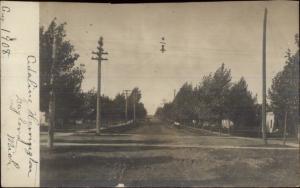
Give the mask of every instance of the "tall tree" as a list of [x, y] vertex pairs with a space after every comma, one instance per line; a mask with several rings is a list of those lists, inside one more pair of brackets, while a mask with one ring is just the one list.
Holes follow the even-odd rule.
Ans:
[[115, 113], [117, 117], [117, 118], [122, 119], [126, 120], [125, 119], [125, 107], [126, 107], [125, 105], [126, 101], [125, 96], [124, 94], [120, 94], [120, 93], [116, 95], [113, 101], [113, 108]]
[[286, 53], [286, 60], [285, 65], [282, 71], [278, 72], [276, 76], [273, 78], [271, 87], [269, 90], [269, 97], [271, 101], [271, 107], [278, 118], [280, 128], [283, 128], [285, 123], [284, 122], [286, 118], [288, 133], [296, 134], [298, 129], [297, 124], [299, 121], [299, 37], [298, 33], [295, 37], [295, 42], [297, 46], [297, 50], [293, 55], [289, 49], [288, 49]]
[[136, 118], [144, 118], [146, 116], [147, 112], [145, 108], [144, 107], [143, 103], [140, 101], [142, 97], [141, 90], [137, 87], [135, 87], [132, 91], [130, 95], [128, 96], [128, 100], [129, 104], [128, 105], [128, 118], [132, 119], [133, 117], [134, 112], [133, 111], [134, 101], [136, 105], [135, 107], [136, 113]]
[[212, 90], [212, 95], [214, 100], [212, 102], [212, 110], [216, 115], [217, 120], [220, 125], [221, 125], [221, 120], [227, 115], [226, 113], [228, 110], [228, 106], [226, 106], [226, 99], [229, 93], [229, 90], [231, 86], [231, 78], [232, 80], [231, 74], [231, 70], [226, 68], [225, 67], [224, 63], [222, 63], [221, 67], [217, 69], [215, 73], [214, 74], [212, 84], [210, 89]]
[[180, 121], [185, 121], [192, 120], [194, 117], [194, 102], [195, 98], [194, 96], [193, 87], [191, 84], [185, 83], [180, 89], [177, 94], [173, 102], [173, 110], [175, 116], [174, 118]]
[[197, 113], [197, 119], [203, 122], [204, 121], [211, 121], [215, 119], [216, 119], [216, 115], [214, 114], [212, 110], [212, 106], [214, 98], [212, 87], [213, 81], [214, 83], [213, 77], [211, 72], [208, 76], [204, 76], [202, 80], [199, 84], [194, 90], [196, 98], [195, 106], [196, 104], [195, 111], [196, 115]]
[[[74, 65], [79, 56], [78, 54], [74, 52], [74, 47], [69, 41], [65, 39], [66, 35], [65, 27], [66, 23], [58, 24], [56, 22], [55, 18], [50, 24], [48, 28], [40, 27], [40, 83], [41, 87], [40, 92], [40, 110], [48, 113], [50, 84], [50, 69], [53, 64], [53, 75], [54, 79], [53, 84], [53, 88], [56, 94], [56, 119], [67, 120], [68, 118], [76, 116], [75, 112], [77, 108], [79, 108], [82, 102], [80, 94], [81, 88], [81, 83], [83, 78], [84, 72], [83, 67]], [[53, 41], [56, 47], [54, 60], [52, 59]]]
[[256, 120], [256, 97], [253, 97], [251, 93], [248, 89], [248, 86], [243, 76], [240, 80], [231, 87], [229, 93], [226, 103], [230, 110], [228, 110], [228, 115], [229, 119], [233, 121], [236, 128], [248, 126], [253, 126], [258, 123]]

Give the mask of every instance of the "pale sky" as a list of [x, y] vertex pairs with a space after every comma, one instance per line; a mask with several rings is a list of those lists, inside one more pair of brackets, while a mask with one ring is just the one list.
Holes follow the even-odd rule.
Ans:
[[[272, 78], [281, 70], [285, 62], [284, 56], [287, 48], [295, 50], [294, 35], [299, 32], [299, 1], [271, 1], [267, 2], [214, 2], [159, 4], [122, 4], [62, 3], [41, 3], [40, 10], [40, 17], [41, 25], [47, 26], [55, 16], [59, 23], [67, 22], [66, 28], [67, 38], [74, 46], [76, 51], [80, 56], [77, 63], [86, 65], [86, 72], [82, 87], [84, 91], [95, 88], [97, 83], [97, 63], [91, 60], [91, 51], [96, 49], [99, 37], [104, 36], [104, 47], [109, 54], [108, 60], [102, 64], [102, 94], [112, 97], [126, 89], [131, 89], [136, 86], [142, 90], [142, 100], [149, 114], [153, 114], [157, 107], [161, 105], [163, 98], [170, 102], [173, 98], [173, 89], [179, 90], [184, 82], [188, 82], [196, 86], [201, 80], [203, 76], [215, 71], [223, 62], [232, 72], [233, 81], [237, 81], [243, 75], [252, 93], [258, 95], [258, 102], [261, 102], [261, 92], [262, 34], [264, 8], [268, 8], [267, 41], [267, 86], [270, 87]], [[166, 53], [160, 53], [161, 43], [161, 37], [165, 37]]]

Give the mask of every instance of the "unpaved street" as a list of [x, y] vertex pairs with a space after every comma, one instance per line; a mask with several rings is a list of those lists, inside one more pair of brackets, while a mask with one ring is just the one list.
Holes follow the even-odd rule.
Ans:
[[55, 150], [49, 151], [46, 147], [46, 136], [41, 134], [41, 185], [46, 186], [114, 186], [121, 184], [128, 186], [258, 186], [295, 186], [300, 184], [298, 156], [297, 148], [280, 146], [275, 144], [263, 145], [262, 139], [253, 139], [211, 135], [205, 132], [174, 127], [158, 120], [153, 119], [149, 122], [141, 123], [137, 126], [127, 130], [117, 131], [107, 131], [98, 137], [93, 133], [58, 133], [55, 137]]

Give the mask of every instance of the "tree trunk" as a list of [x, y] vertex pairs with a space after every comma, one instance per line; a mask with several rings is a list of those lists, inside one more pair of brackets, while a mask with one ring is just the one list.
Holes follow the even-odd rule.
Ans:
[[[299, 144], [300, 147], [300, 123], [298, 121], [298, 128], [297, 135], [299, 136], [297, 136]], [[300, 149], [299, 150], [300, 152]]]
[[55, 114], [55, 101], [56, 103], [55, 98], [55, 94], [53, 90], [54, 89], [52, 89], [49, 102], [49, 119], [48, 136], [48, 146], [51, 150], [53, 147], [54, 137], [55, 121], [56, 121]]
[[284, 125], [283, 138], [283, 145], [287, 144], [286, 143], [286, 136], [287, 122], [287, 111], [285, 112]]
[[299, 146], [298, 153], [298, 160], [300, 164], [300, 124], [298, 121], [298, 148]]
[[222, 119], [219, 123], [219, 136], [221, 136], [221, 131], [222, 123]]

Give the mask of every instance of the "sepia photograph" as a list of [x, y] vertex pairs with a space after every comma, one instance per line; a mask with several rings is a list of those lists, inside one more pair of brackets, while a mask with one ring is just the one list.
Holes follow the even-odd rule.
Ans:
[[296, 187], [300, 185], [299, 63], [299, 1], [223, 1], [219, 2], [152, 3], [119, 4], [101, 3], [39, 2], [39, 103], [40, 187]]

